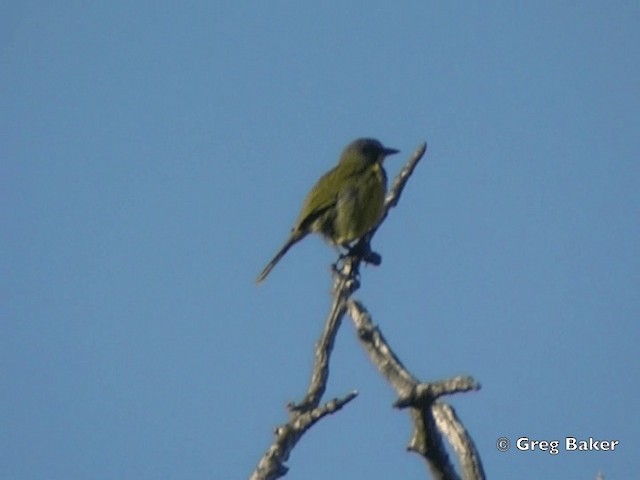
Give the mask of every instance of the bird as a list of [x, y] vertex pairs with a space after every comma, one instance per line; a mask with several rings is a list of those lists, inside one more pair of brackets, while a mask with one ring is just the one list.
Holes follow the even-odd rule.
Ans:
[[260, 284], [292, 246], [311, 233], [319, 233], [330, 245], [348, 248], [351, 243], [365, 235], [371, 228], [375, 226], [382, 216], [387, 187], [387, 176], [383, 166], [383, 161], [387, 156], [399, 153], [397, 149], [385, 147], [380, 141], [372, 138], [359, 138], [347, 145], [342, 152], [337, 165], [323, 175], [319, 179], [307, 195], [296, 221], [285, 243], [257, 277], [256, 283]]

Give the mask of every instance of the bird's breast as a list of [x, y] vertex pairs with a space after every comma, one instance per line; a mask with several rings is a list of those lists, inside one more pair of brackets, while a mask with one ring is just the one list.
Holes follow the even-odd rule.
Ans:
[[358, 239], [368, 232], [378, 221], [383, 212], [384, 200], [386, 193], [386, 174], [380, 164], [376, 163], [356, 177], [339, 193], [336, 206], [336, 215], [333, 230], [332, 242], [339, 245], [345, 245]]

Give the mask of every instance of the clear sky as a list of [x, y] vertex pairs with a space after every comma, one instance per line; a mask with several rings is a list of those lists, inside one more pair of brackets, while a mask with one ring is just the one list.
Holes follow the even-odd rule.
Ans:
[[[0, 215], [2, 220], [0, 274], [0, 479], [245, 479], [272, 440], [273, 427], [286, 420], [285, 402], [300, 399], [307, 386], [314, 348], [329, 304], [329, 266], [335, 253], [315, 236], [294, 247], [260, 288], [254, 285], [255, 276], [285, 239], [306, 192], [320, 174], [332, 166], [346, 142], [370, 135], [404, 152], [386, 162], [391, 177], [420, 142], [429, 141], [429, 150], [372, 246], [383, 256], [382, 266], [364, 268], [358, 295], [410, 371], [425, 380], [469, 373], [482, 383], [482, 390], [450, 399], [478, 445], [489, 478], [593, 479], [600, 470], [609, 478], [632, 478], [640, 468], [639, 370], [640, 262], [640, 5], [636, 2], [154, 2], [5, 1], [0, 9]], [[291, 478], [423, 478], [424, 464], [405, 449], [410, 433], [408, 414], [391, 409], [395, 396], [370, 364], [347, 321], [338, 335], [327, 398], [358, 389], [361, 395], [342, 412], [321, 422], [305, 436], [290, 458]], [[500, 437], [554, 440], [572, 436], [621, 442], [615, 452], [498, 452], [495, 441]]]

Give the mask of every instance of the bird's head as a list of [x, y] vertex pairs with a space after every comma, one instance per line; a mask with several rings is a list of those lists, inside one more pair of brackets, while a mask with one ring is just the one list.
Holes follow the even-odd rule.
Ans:
[[347, 146], [342, 153], [340, 162], [360, 162], [365, 161], [368, 163], [373, 163], [377, 162], [382, 163], [385, 157], [394, 154], [399, 153], [399, 150], [386, 147], [378, 140], [371, 138], [361, 138], [354, 141]]

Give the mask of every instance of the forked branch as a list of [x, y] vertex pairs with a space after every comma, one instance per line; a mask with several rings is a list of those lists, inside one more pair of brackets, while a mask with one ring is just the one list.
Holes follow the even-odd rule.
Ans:
[[352, 295], [359, 287], [359, 268], [362, 262], [379, 262], [379, 256], [370, 250], [370, 241], [392, 207], [397, 205], [406, 183], [428, 147], [425, 142], [414, 152], [395, 179], [385, 199], [384, 213], [376, 226], [358, 242], [348, 255], [341, 258], [333, 271], [332, 305], [326, 320], [324, 329], [315, 349], [315, 361], [307, 392], [301, 402], [288, 404], [289, 420], [275, 429], [275, 440], [260, 460], [250, 480], [272, 480], [284, 476], [289, 469], [285, 464], [297, 443], [305, 432], [319, 420], [339, 410], [357, 396], [356, 390], [321, 405], [329, 377], [329, 365], [335, 339], [343, 317], [348, 311], [355, 325], [360, 340], [366, 352], [385, 378], [397, 392], [398, 398], [394, 406], [409, 409], [415, 429], [407, 449], [420, 454], [425, 458], [434, 477], [438, 479], [455, 479], [459, 478], [447, 455], [442, 436], [447, 438], [459, 460], [464, 479], [484, 479], [481, 462], [471, 439], [451, 407], [438, 399], [444, 395], [480, 389], [479, 385], [470, 377], [458, 377], [438, 382], [424, 383], [415, 378], [404, 366], [387, 343], [378, 327], [374, 326], [368, 313], [362, 304], [352, 299]]

